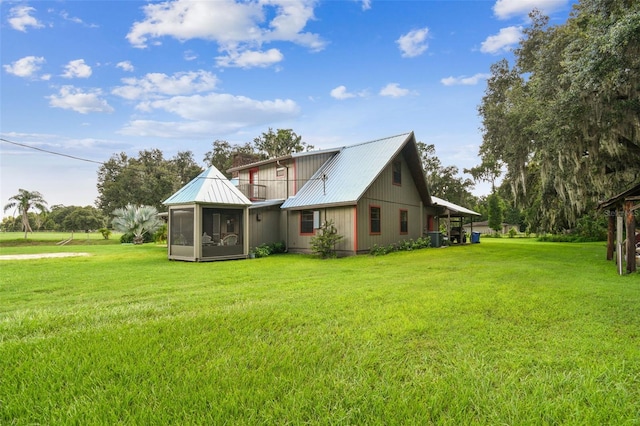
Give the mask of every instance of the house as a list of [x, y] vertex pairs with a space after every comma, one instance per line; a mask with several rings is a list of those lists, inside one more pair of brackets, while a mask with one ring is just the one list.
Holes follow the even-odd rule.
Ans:
[[[383, 246], [409, 239], [416, 239], [439, 229], [439, 219], [453, 206], [459, 214], [478, 214], [453, 204], [437, 204], [429, 192], [414, 133], [404, 134], [339, 148], [297, 153], [230, 168], [238, 184], [235, 192], [231, 191], [232, 184], [222, 185], [218, 176], [214, 180], [222, 194], [214, 198], [209, 188], [205, 199], [193, 195], [203, 182], [198, 178], [164, 202], [170, 206], [169, 238], [170, 258], [176, 258], [181, 249], [171, 239], [183, 234], [170, 228], [180, 222], [170, 220], [172, 211], [193, 215], [193, 248], [182, 260], [212, 260], [216, 258], [228, 258], [233, 255], [224, 251], [217, 257], [220, 246], [198, 248], [200, 235], [210, 230], [216, 234], [213, 238], [217, 241], [222, 238], [215, 221], [209, 223], [212, 214], [225, 210], [224, 198], [229, 200], [237, 218], [243, 217], [243, 234], [237, 238], [250, 248], [266, 243], [284, 242], [288, 251], [295, 253], [310, 253], [312, 240], [324, 222], [332, 220], [342, 238], [335, 247], [339, 256], [368, 253], [374, 245]], [[206, 173], [222, 176], [216, 169], [209, 169]], [[241, 256], [244, 252], [237, 252], [232, 256]], [[246, 206], [246, 215], [239, 214]]]
[[[478, 232], [482, 234], [493, 234], [497, 232], [489, 227], [488, 221], [482, 221], [478, 222], [467, 223], [463, 226], [466, 232]], [[499, 233], [502, 234], [507, 234], [512, 228], [519, 229], [519, 225], [509, 224], [504, 221], [501, 225]]]
[[163, 203], [168, 206], [168, 255], [170, 260], [202, 261], [246, 258], [249, 250], [248, 229], [248, 207], [253, 203], [219, 171], [214, 167], [210, 167], [166, 200]]

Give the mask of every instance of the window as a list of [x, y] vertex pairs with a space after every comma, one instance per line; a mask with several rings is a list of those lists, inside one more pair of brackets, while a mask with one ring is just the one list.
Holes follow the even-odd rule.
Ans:
[[395, 161], [394, 161], [392, 166], [393, 170], [393, 184], [396, 185], [401, 185], [402, 177], [402, 165], [401, 161], [397, 160]]
[[380, 207], [376, 206], [370, 206], [370, 234], [381, 234], [381, 211]]
[[400, 210], [400, 234], [407, 234], [408, 232], [408, 211], [406, 210]]
[[276, 170], [276, 177], [281, 178], [285, 177], [286, 173], [285, 174], [286, 170], [285, 167], [277, 167]]
[[302, 210], [300, 216], [300, 234], [305, 234], [309, 235], [314, 233], [314, 211], [310, 210]]

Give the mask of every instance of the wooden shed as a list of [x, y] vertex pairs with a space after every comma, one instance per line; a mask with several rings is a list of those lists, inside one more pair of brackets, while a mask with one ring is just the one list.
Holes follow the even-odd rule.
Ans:
[[163, 203], [168, 206], [168, 257], [172, 260], [197, 261], [208, 261], [247, 258], [249, 250], [248, 225], [248, 207], [252, 204], [216, 167], [210, 167], [166, 200]]
[[637, 223], [636, 216], [640, 210], [640, 182], [633, 187], [605, 201], [601, 202], [598, 206], [598, 210], [604, 212], [608, 218], [607, 260], [612, 260], [614, 257], [614, 251], [619, 274], [623, 274], [624, 269], [623, 264], [626, 264], [626, 272], [629, 273], [635, 272], [640, 261], [640, 235], [637, 231]]

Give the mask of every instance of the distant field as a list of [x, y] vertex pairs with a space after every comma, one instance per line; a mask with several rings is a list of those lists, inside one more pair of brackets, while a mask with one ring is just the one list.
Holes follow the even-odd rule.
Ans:
[[98, 232], [92, 232], [88, 233], [82, 232], [51, 232], [44, 231], [38, 232], [28, 233], [26, 241], [24, 232], [0, 232], [0, 252], [3, 247], [13, 246], [36, 245], [49, 245], [56, 242], [60, 242], [72, 239], [70, 243], [75, 245], [80, 244], [87, 244], [87, 242], [98, 244], [119, 243], [120, 233], [112, 233], [108, 240], [104, 240], [102, 234]]
[[[640, 274], [617, 276], [615, 265], [606, 261], [604, 243], [540, 243], [530, 239], [484, 239], [480, 244], [397, 253], [380, 257], [362, 256], [324, 261], [303, 255], [280, 255], [251, 260], [199, 263], [167, 261], [166, 248], [155, 245], [83, 245], [65, 249], [90, 253], [88, 257], [0, 262], [0, 424], [512, 424], [638, 424], [640, 410]], [[61, 249], [53, 246], [2, 247], [0, 254], [49, 252]]]

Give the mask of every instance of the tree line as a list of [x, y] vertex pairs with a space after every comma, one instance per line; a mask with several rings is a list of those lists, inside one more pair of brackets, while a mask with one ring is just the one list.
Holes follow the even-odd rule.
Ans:
[[562, 25], [549, 26], [549, 18], [536, 11], [530, 15], [531, 23], [525, 30], [513, 64], [503, 59], [492, 65], [485, 93], [478, 110], [482, 119], [483, 142], [480, 148], [481, 164], [469, 170], [475, 179], [493, 182], [504, 172], [502, 184], [494, 190], [496, 194], [523, 212], [524, 220], [532, 230], [557, 231], [575, 227], [584, 216], [594, 217], [597, 203], [629, 188], [640, 180], [640, 3], [636, 0], [581, 0], [575, 7], [568, 20]]

